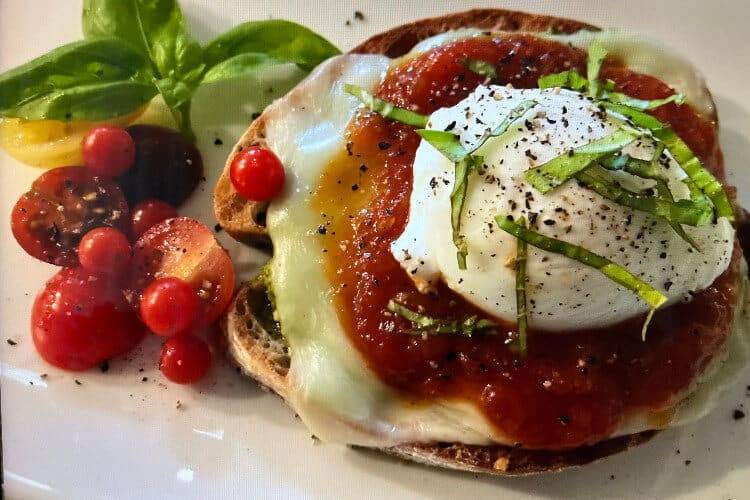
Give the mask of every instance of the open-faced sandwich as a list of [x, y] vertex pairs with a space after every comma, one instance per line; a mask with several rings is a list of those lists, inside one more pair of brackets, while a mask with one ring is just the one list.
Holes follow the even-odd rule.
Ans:
[[733, 191], [724, 186], [715, 107], [699, 73], [682, 58], [653, 42], [569, 20], [500, 10], [477, 10], [405, 25], [372, 38], [347, 54], [331, 58], [254, 121], [235, 149], [215, 190], [215, 211], [221, 225], [238, 240], [270, 244], [274, 254], [257, 279], [240, 290], [224, 322], [229, 354], [244, 372], [280, 395], [320, 439], [374, 448], [420, 462], [457, 469], [520, 475], [583, 464], [645, 442], [660, 430], [704, 416], [745, 361], [743, 319], [745, 263], [735, 235]]

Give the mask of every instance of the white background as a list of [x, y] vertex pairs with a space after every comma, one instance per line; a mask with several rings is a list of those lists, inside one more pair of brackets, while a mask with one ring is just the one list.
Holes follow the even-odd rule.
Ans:
[[[3, 456], [6, 498], [325, 498], [635, 498], [750, 498], [750, 418], [733, 422], [732, 410], [747, 401], [745, 385], [750, 384], [748, 371], [711, 416], [697, 424], [664, 433], [645, 446], [576, 471], [521, 479], [496, 479], [438, 471], [343, 447], [316, 443], [278, 398], [264, 393], [222, 363], [197, 387], [185, 388], [165, 383], [156, 368], [157, 344], [146, 342], [133, 361], [115, 361], [106, 375], [96, 370], [75, 375], [50, 368], [36, 358], [29, 336], [28, 315], [35, 293], [54, 270], [29, 258], [14, 242], [7, 225], [12, 204], [41, 171], [20, 165], [0, 151], [0, 331]], [[623, 27], [660, 39], [687, 55], [704, 71], [719, 108], [726, 165], [746, 204], [750, 201], [750, 182], [746, 167], [750, 157], [750, 105], [748, 101], [750, 3], [738, 1], [590, 1], [525, 2], [393, 1], [300, 1], [186, 0], [182, 2], [192, 32], [204, 41], [244, 20], [278, 17], [296, 20], [320, 32], [344, 50], [376, 32], [408, 20], [480, 6], [515, 8], [577, 18], [602, 26]], [[80, 3], [72, 0], [0, 0], [0, 71], [16, 66], [61, 44], [80, 37]], [[207, 119], [197, 132], [206, 163], [208, 181], [184, 211], [211, 223], [210, 190], [226, 154], [244, 125]], [[263, 257], [231, 246], [241, 272], [250, 272]], [[365, 21], [352, 20], [355, 9], [365, 13]], [[217, 136], [225, 140], [222, 148], [212, 145]], [[6, 338], [17, 340], [18, 346], [8, 346]]]

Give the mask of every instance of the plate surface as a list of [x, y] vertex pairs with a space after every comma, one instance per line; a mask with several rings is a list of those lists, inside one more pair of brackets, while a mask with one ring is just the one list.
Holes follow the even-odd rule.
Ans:
[[[277, 397], [264, 393], [221, 362], [198, 387], [185, 388], [164, 382], [156, 366], [158, 344], [147, 341], [131, 361], [115, 360], [108, 372], [65, 373], [46, 365], [36, 357], [29, 335], [28, 318], [33, 297], [54, 269], [30, 259], [14, 242], [7, 225], [12, 204], [41, 171], [17, 163], [0, 151], [0, 328], [3, 459], [7, 499], [59, 498], [456, 498], [748, 498], [750, 490], [750, 419], [733, 420], [733, 410], [750, 405], [745, 385], [750, 384], [750, 371], [746, 371], [714, 412], [698, 424], [664, 432], [646, 446], [581, 469], [548, 476], [504, 480], [438, 471], [385, 458], [380, 455], [316, 442]], [[750, 206], [750, 108], [746, 87], [750, 78], [747, 25], [750, 3], [729, 0], [650, 2], [644, 0], [528, 2], [472, 1], [471, 6], [516, 8], [573, 17], [602, 26], [624, 27], [664, 41], [689, 56], [704, 73], [717, 102], [722, 124], [721, 137], [727, 168], [745, 206]], [[409, 20], [468, 8], [470, 3], [436, 0], [428, 2], [378, 1], [273, 2], [254, 0], [182, 0], [191, 30], [204, 42], [241, 21], [273, 17], [293, 19], [319, 31], [343, 49], [390, 26]], [[0, 71], [17, 65], [80, 36], [80, 2], [69, 0], [0, 0]], [[213, 224], [209, 205], [212, 186], [234, 141], [246, 127], [240, 120], [231, 120], [233, 104], [244, 98], [240, 88], [233, 99], [215, 100], [215, 94], [202, 95], [195, 118], [198, 141], [207, 165], [207, 179], [184, 212]], [[240, 269], [247, 276], [265, 257], [234, 245], [222, 234]], [[364, 12], [365, 20], [354, 20], [355, 9]], [[7, 337], [18, 343], [10, 347]]]

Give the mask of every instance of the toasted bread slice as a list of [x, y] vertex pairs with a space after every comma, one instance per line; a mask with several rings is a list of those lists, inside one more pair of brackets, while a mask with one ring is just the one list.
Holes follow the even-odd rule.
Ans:
[[[491, 31], [552, 31], [558, 33], [573, 33], [582, 29], [599, 30], [596, 27], [576, 21], [554, 17], [499, 9], [476, 9], [468, 11], [419, 21], [397, 27], [368, 39], [350, 52], [355, 53], [383, 54], [393, 58], [401, 56], [409, 52], [413, 46], [422, 40], [447, 31], [464, 28], [474, 28]], [[229, 176], [229, 167], [235, 155], [245, 147], [264, 144], [265, 117], [262, 115], [254, 121], [246, 132], [240, 139], [233, 152], [229, 157], [214, 192], [214, 209], [217, 220], [224, 230], [237, 240], [254, 245], [269, 246], [270, 242], [267, 236], [265, 225], [266, 202], [255, 202], [245, 199], [234, 189]]]
[[[564, 451], [526, 450], [502, 445], [488, 446], [465, 445], [460, 443], [412, 443], [379, 449], [380, 451], [419, 463], [457, 470], [502, 475], [522, 475], [561, 470], [568, 467], [582, 465], [644, 443], [655, 435], [656, 430], [611, 439], [597, 444]], [[236, 296], [223, 322], [226, 346], [230, 358], [244, 373], [283, 398], [288, 399], [287, 373], [290, 365], [288, 346], [272, 316], [263, 283], [257, 279], [242, 287]], [[351, 51], [355, 53], [375, 53], [395, 57], [404, 56], [417, 42], [445, 31], [464, 28], [510, 31], [552, 31], [560, 33], [573, 33], [582, 29], [595, 30], [599, 28], [580, 22], [554, 17], [497, 9], [479, 9], [406, 24], [372, 37]], [[266, 203], [251, 202], [242, 198], [234, 189], [229, 178], [229, 167], [235, 155], [245, 147], [264, 144], [265, 116], [261, 116], [254, 121], [235, 147], [215, 188], [214, 207], [217, 219], [224, 229], [236, 239], [254, 245], [270, 246], [265, 226]]]
[[[561, 470], [568, 467], [582, 465], [644, 443], [655, 435], [656, 430], [607, 440], [592, 446], [587, 446], [565, 451], [551, 451], [527, 450], [503, 445], [487, 446], [466, 445], [459, 443], [412, 443], [379, 449], [387, 454], [428, 465], [472, 472], [506, 475], [522, 475]], [[231, 359], [244, 373], [283, 398], [288, 399], [288, 388], [286, 375], [290, 365], [288, 347], [272, 317], [271, 308], [262, 280], [256, 279], [242, 287], [236, 296], [223, 323], [227, 351]]]

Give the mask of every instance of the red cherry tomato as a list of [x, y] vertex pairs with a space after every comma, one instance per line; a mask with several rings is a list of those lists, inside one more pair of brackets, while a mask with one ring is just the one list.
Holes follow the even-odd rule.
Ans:
[[178, 278], [170, 277], [164, 277], [154, 281], [145, 289], [140, 305], [141, 317], [152, 332], [164, 336], [170, 336], [188, 331], [197, 318], [201, 306], [195, 289], [188, 283]]
[[113, 281], [80, 268], [68, 268], [60, 271], [49, 280], [34, 302], [31, 318], [32, 338], [36, 349], [47, 362], [58, 367], [69, 370], [84, 370], [129, 351], [138, 344], [145, 332], [145, 328], [130, 307], [124, 302], [121, 291]]
[[121, 274], [129, 267], [132, 251], [130, 244], [125, 234], [113, 228], [103, 227], [90, 230], [82, 239], [78, 247], [79, 259], [82, 267], [91, 272], [116, 276]]
[[84, 138], [82, 144], [82, 153], [85, 165], [97, 175], [108, 177], [114, 177], [122, 174], [134, 164], [135, 158], [135, 145], [133, 139], [124, 129], [110, 126], [103, 126], [92, 129]]
[[166, 202], [159, 200], [147, 200], [138, 204], [132, 211], [131, 226], [131, 230], [134, 238], [138, 239], [149, 229], [160, 222], [178, 216], [177, 210]]
[[179, 217], [164, 221], [151, 228], [135, 243], [126, 292], [129, 301], [134, 307], [138, 307], [144, 290], [156, 279], [169, 276], [178, 278], [189, 283], [197, 293], [200, 300], [200, 312], [195, 324], [196, 328], [207, 326], [214, 322], [228, 306], [234, 291], [235, 275], [232, 262], [227, 252], [219, 245], [210, 229], [198, 221], [187, 217]]
[[14, 237], [26, 252], [42, 261], [61, 266], [73, 267], [78, 265], [77, 249], [81, 238], [93, 228], [105, 226], [115, 227], [125, 232], [129, 224], [128, 206], [120, 188], [109, 179], [96, 176], [86, 167], [64, 167], [47, 171], [35, 180], [30, 191], [23, 195], [13, 208], [11, 226]]
[[173, 337], [167, 340], [161, 350], [159, 366], [161, 371], [170, 381], [180, 384], [192, 384], [201, 379], [209, 369], [211, 361], [211, 354], [207, 344], [202, 340], [192, 336], [186, 335]]
[[243, 196], [252, 201], [268, 201], [277, 195], [283, 187], [285, 178], [284, 168], [281, 162], [273, 152], [266, 148], [254, 146], [245, 149], [236, 155], [230, 167], [230, 178], [235, 189]]

